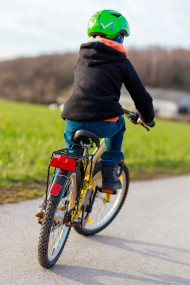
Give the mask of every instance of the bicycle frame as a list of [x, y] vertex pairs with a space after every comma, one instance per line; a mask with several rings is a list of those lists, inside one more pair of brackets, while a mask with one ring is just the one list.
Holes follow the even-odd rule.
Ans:
[[80, 217], [83, 210], [83, 207], [85, 203], [85, 197], [88, 190], [94, 191], [94, 181], [91, 181], [95, 165], [98, 160], [103, 152], [105, 151], [105, 143], [103, 138], [100, 143], [100, 147], [95, 149], [91, 156], [90, 157], [89, 161], [87, 163], [87, 159], [83, 159], [83, 165], [85, 173], [85, 175], [82, 183], [82, 187], [80, 193], [79, 202], [78, 200], [78, 205], [76, 205], [76, 208], [71, 218], [71, 222], [73, 222], [79, 218]]

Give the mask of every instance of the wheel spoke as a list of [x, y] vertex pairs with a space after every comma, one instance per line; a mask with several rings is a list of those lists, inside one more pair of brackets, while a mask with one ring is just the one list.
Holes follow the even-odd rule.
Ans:
[[72, 192], [74, 186], [75, 188], [76, 182], [75, 184], [76, 176], [74, 172], [67, 182], [64, 189], [63, 194], [58, 204], [53, 201], [47, 201], [47, 207], [45, 215], [43, 219], [38, 248], [39, 257], [39, 261], [42, 266], [46, 268], [52, 267], [54, 265], [62, 251], [65, 244], [71, 228], [65, 226], [63, 223], [64, 215], [68, 210]]
[[[64, 227], [66, 226], [61, 222], [58, 222], [55, 227], [52, 225], [50, 232], [50, 239], [49, 244], [53, 244], [50, 247], [50, 250], [48, 250], [49, 258], [49, 259], [53, 259], [60, 249], [62, 243], [63, 244], [64, 243], [65, 231], [67, 234], [68, 230], [68, 227]], [[63, 195], [57, 207], [57, 209], [55, 213], [55, 219], [56, 221], [58, 216], [62, 221], [64, 217], [64, 214], [68, 209], [69, 202], [71, 198], [71, 194], [73, 190], [73, 187], [75, 187], [75, 181], [76, 177], [74, 173], [69, 179], [67, 183], [63, 192]], [[63, 207], [63, 210], [57, 210], [62, 207]], [[53, 252], [51, 249], [51, 248], [53, 248]], [[66, 197], [65, 195], [66, 193]], [[66, 208], [65, 206], [66, 204]]]
[[[85, 225], [85, 227], [76, 227], [76, 231], [80, 233], [81, 234], [87, 235], [91, 235], [96, 233], [100, 231], [108, 225], [113, 219], [116, 216], [124, 202], [125, 198], [127, 194], [129, 182], [129, 177], [128, 170], [126, 166], [124, 166], [124, 169], [120, 177], [120, 180], [122, 184], [122, 189], [118, 189], [116, 194], [112, 194], [110, 199], [106, 202], [105, 201], [105, 193], [99, 192], [96, 195], [96, 196], [92, 210], [93, 211], [89, 214], [90, 222]], [[102, 179], [101, 174], [101, 170], [100, 165], [95, 172], [93, 178], [96, 188], [96, 186], [101, 187]]]

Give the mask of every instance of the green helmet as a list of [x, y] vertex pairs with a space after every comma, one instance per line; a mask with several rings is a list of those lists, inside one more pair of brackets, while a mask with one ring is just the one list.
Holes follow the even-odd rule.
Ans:
[[130, 35], [130, 30], [129, 25], [125, 17], [120, 13], [114, 10], [104, 10], [96, 12], [93, 16], [92, 14], [88, 24], [88, 30], [87, 32], [89, 37], [98, 35], [103, 36], [110, 39], [116, 37], [118, 34], [123, 33], [126, 37]]

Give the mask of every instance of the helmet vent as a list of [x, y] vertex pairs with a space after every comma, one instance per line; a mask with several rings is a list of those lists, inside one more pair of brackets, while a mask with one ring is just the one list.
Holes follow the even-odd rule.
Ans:
[[122, 15], [120, 14], [110, 14], [118, 18]]

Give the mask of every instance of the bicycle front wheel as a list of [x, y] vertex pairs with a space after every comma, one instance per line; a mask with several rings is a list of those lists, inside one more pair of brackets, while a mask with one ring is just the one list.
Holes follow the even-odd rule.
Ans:
[[[122, 184], [122, 189], [118, 189], [116, 194], [110, 194], [104, 193], [97, 191], [92, 210], [88, 217], [88, 220], [85, 227], [79, 226], [74, 227], [78, 233], [86, 236], [93, 235], [101, 231], [110, 224], [119, 212], [124, 202], [128, 192], [129, 182], [129, 172], [126, 164], [120, 165], [118, 171], [120, 172], [122, 166], [122, 173], [119, 178]], [[102, 185], [101, 164], [99, 163], [95, 168], [93, 177], [90, 183], [94, 185], [95, 190], [96, 186], [101, 187]]]

